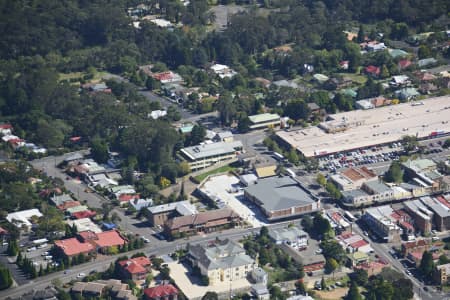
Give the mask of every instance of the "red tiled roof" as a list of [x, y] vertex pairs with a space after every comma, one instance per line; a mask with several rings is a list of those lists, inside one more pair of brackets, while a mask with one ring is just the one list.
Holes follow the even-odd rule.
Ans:
[[143, 257], [138, 257], [127, 260], [120, 261], [118, 262], [121, 267], [125, 269], [128, 273], [133, 274], [144, 273], [148, 270], [144, 267], [147, 267], [151, 265], [151, 264], [150, 260], [146, 257], [141, 256]]
[[1, 227], [0, 228], [0, 235], [8, 234], [8, 231], [5, 229]]
[[406, 68], [412, 64], [412, 62], [410, 60], [404, 59], [402, 61], [401, 59], [398, 63], [398, 66], [402, 69]]
[[124, 202], [128, 202], [135, 199], [139, 199], [140, 197], [140, 195], [138, 194], [121, 194], [119, 197], [119, 201]]
[[367, 73], [379, 75], [380, 73], [380, 68], [372, 65], [365, 67], [365, 72]]
[[80, 206], [82, 204], [78, 201], [68, 201], [56, 207], [61, 210], [65, 210], [72, 207]]
[[76, 212], [71, 215], [73, 217], [76, 219], [89, 218], [93, 217], [97, 214], [96, 213], [95, 211], [85, 210], [87, 211]]
[[98, 238], [95, 232], [87, 230], [88, 231], [83, 231], [78, 233], [78, 236], [84, 241], [94, 240], [98, 239]]
[[0, 129], [11, 129], [14, 127], [10, 124], [0, 124]]
[[124, 245], [126, 242], [115, 229], [110, 231], [107, 231], [99, 233], [96, 234], [97, 238], [97, 239], [93, 241], [97, 246], [103, 248], [103, 247], [120, 246]]
[[151, 288], [144, 289], [144, 293], [147, 298], [152, 299], [159, 298], [172, 295], [176, 295], [178, 294], [178, 290], [173, 285], [169, 284], [165, 285], [162, 285]]
[[437, 196], [436, 198], [440, 203], [444, 205], [448, 208], [450, 208], [450, 204], [445, 198], [441, 196]]
[[414, 230], [414, 228], [410, 223], [403, 221], [399, 223], [401, 224], [400, 225], [405, 228], [409, 230]]
[[368, 245], [368, 243], [364, 240], [360, 240], [351, 244], [350, 245], [352, 248], [357, 249], [364, 246]]
[[173, 78], [173, 73], [169, 71], [166, 72], [158, 73], [152, 75], [153, 78], [160, 81], [163, 80], [168, 80]]
[[70, 140], [72, 142], [77, 142], [81, 140], [81, 136], [74, 136], [76, 137], [71, 137]]
[[59, 248], [63, 251], [66, 256], [70, 256], [77, 255], [81, 253], [88, 253], [94, 250], [94, 246], [89, 243], [84, 243], [80, 242], [77, 238], [68, 238], [70, 239], [59, 240], [55, 241], [55, 246]]

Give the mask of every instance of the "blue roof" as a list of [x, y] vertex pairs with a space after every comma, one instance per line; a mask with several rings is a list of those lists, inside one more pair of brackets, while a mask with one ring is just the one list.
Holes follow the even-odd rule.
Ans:
[[116, 228], [117, 226], [116, 224], [112, 223], [103, 222], [102, 225], [102, 227], [106, 230], [111, 230]]

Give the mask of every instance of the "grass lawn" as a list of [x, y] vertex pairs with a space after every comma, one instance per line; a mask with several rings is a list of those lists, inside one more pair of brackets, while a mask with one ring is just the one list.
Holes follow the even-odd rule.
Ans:
[[358, 84], [363, 85], [367, 80], [367, 76], [363, 75], [356, 74], [352, 73], [340, 73], [341, 76], [346, 77], [350, 79], [354, 82]]
[[[68, 80], [68, 81], [72, 81], [72, 83], [76, 83], [73, 81], [77, 80], [81, 80], [83, 77], [84, 76], [88, 74], [87, 72], [73, 72], [71, 73], [59, 73], [59, 81]], [[97, 81], [101, 79], [104, 75], [108, 74], [108, 72], [98, 71], [96, 71], [93, 78], [87, 81]]]
[[207, 176], [215, 174], [229, 172], [234, 170], [237, 168], [230, 165], [227, 165], [214, 169], [199, 175], [194, 178], [199, 181], [199, 182], [205, 179]]

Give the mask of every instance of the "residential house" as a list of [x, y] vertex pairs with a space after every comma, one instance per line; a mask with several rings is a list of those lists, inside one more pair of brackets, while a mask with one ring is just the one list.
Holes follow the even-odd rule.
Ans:
[[219, 64], [215, 64], [210, 67], [210, 68], [212, 71], [222, 79], [225, 78], [231, 78], [233, 77], [238, 73], [226, 65]]
[[149, 207], [147, 209], [149, 213], [147, 218], [152, 226], [159, 226], [164, 225], [165, 222], [170, 219], [179, 216], [183, 216], [194, 215], [198, 212], [195, 206], [186, 200], [187, 201], [182, 201], [165, 204]]
[[429, 66], [437, 64], [439, 62], [434, 58], [425, 58], [427, 59], [422, 59], [418, 60], [417, 64], [419, 68], [423, 68]]
[[420, 95], [420, 94], [417, 90], [417, 89], [410, 87], [406, 88], [403, 88], [394, 92], [396, 97], [403, 101], [410, 101], [414, 99]]
[[340, 69], [347, 70], [348, 70], [349, 66], [349, 61], [347, 60], [343, 61], [340, 61], [339, 64]]
[[411, 60], [407, 59], [403, 59], [398, 62], [398, 66], [399, 70], [403, 70], [407, 68], [412, 65], [412, 64]]
[[78, 294], [86, 298], [98, 298], [103, 296], [105, 291], [105, 285], [100, 283], [94, 282], [75, 282], [74, 286], [71, 289], [71, 293], [74, 294]]
[[119, 205], [122, 207], [128, 205], [130, 202], [141, 199], [140, 198], [140, 194], [129, 194], [125, 193], [127, 194], [120, 194], [118, 198], [119, 202]]
[[379, 67], [371, 65], [368, 66], [364, 68], [364, 73], [375, 78], [378, 78], [380, 74], [381, 71]]
[[95, 233], [99, 233], [102, 232], [102, 231], [98, 225], [94, 223], [91, 219], [87, 218], [79, 218], [81, 219], [73, 220], [67, 220], [65, 223], [71, 227], [75, 226], [77, 230], [77, 232], [90, 231]]
[[270, 164], [268, 165], [263, 165], [255, 166], [255, 172], [258, 178], [260, 179], [269, 177], [276, 176], [276, 172], [277, 166], [274, 164]]
[[165, 234], [173, 238], [200, 233], [207, 233], [226, 228], [233, 227], [241, 222], [240, 216], [231, 209], [227, 208], [220, 208], [222, 209], [211, 210], [191, 215], [181, 216], [172, 218], [165, 222], [164, 227]]
[[5, 241], [9, 236], [9, 231], [1, 227], [0, 228], [0, 239], [1, 241]]
[[279, 228], [269, 228], [269, 235], [273, 241], [277, 244], [286, 244], [296, 249], [305, 249], [308, 245], [308, 234], [301, 229], [297, 226], [289, 226], [291, 227]]
[[201, 274], [209, 278], [209, 284], [213, 286], [220, 283], [227, 282], [232, 282], [236, 280], [245, 279], [257, 266], [256, 262], [251, 257], [246, 254], [244, 249], [236, 242], [231, 240], [225, 239], [227, 240], [218, 240], [205, 245], [196, 244], [189, 247], [188, 259], [190, 260], [192, 264], [200, 269]]
[[171, 71], [165, 71], [167, 72], [155, 73], [151, 75], [152, 77], [153, 78], [159, 81], [163, 84], [167, 83], [182, 82], [183, 80], [181, 76]]
[[391, 80], [389, 83], [389, 85], [395, 87], [406, 86], [411, 84], [411, 81], [407, 75], [395, 75], [397, 76], [392, 76]]
[[149, 207], [153, 205], [153, 200], [151, 199], [135, 199], [131, 201], [130, 200], [129, 205], [131, 205], [136, 211], [140, 211], [142, 209]]
[[431, 245], [431, 239], [416, 239], [418, 240], [403, 242], [401, 245], [401, 253], [403, 257], [407, 257], [410, 253], [415, 252], [423, 252], [430, 249]]
[[117, 263], [120, 267], [120, 271], [122, 275], [125, 279], [130, 279], [136, 281], [145, 280], [147, 276], [151, 271], [151, 262], [148, 258], [144, 256], [139, 257], [131, 258], [132, 259], [122, 260]]
[[171, 284], [163, 284], [158, 286], [150, 288], [146, 288], [144, 291], [144, 296], [146, 300], [177, 300], [179, 292], [177, 288]]
[[386, 45], [383, 43], [382, 43], [375, 41], [371, 41], [367, 43], [365, 49], [369, 52], [374, 52], [381, 51], [387, 49]]
[[5, 136], [10, 135], [12, 134], [13, 126], [10, 124], [0, 124], [0, 135]]

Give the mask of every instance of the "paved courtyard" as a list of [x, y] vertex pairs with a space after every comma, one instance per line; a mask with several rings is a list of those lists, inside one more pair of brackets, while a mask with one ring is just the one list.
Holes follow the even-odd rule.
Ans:
[[233, 292], [233, 290], [237, 290], [247, 288], [251, 286], [250, 282], [246, 279], [237, 280], [232, 282], [225, 282], [217, 284], [213, 286], [203, 286], [199, 285], [199, 279], [195, 277], [191, 276], [190, 272], [185, 266], [178, 262], [173, 262], [168, 264], [171, 271], [170, 272], [172, 279], [176, 282], [178, 286], [188, 299], [201, 299], [206, 292], [210, 291], [215, 292], [219, 294]]
[[237, 177], [226, 174], [212, 177], [207, 181], [204, 184], [200, 189], [212, 199], [219, 199], [240, 215], [241, 218], [250, 224], [255, 228], [261, 227], [267, 224], [261, 212], [255, 207], [244, 199], [244, 193]]

